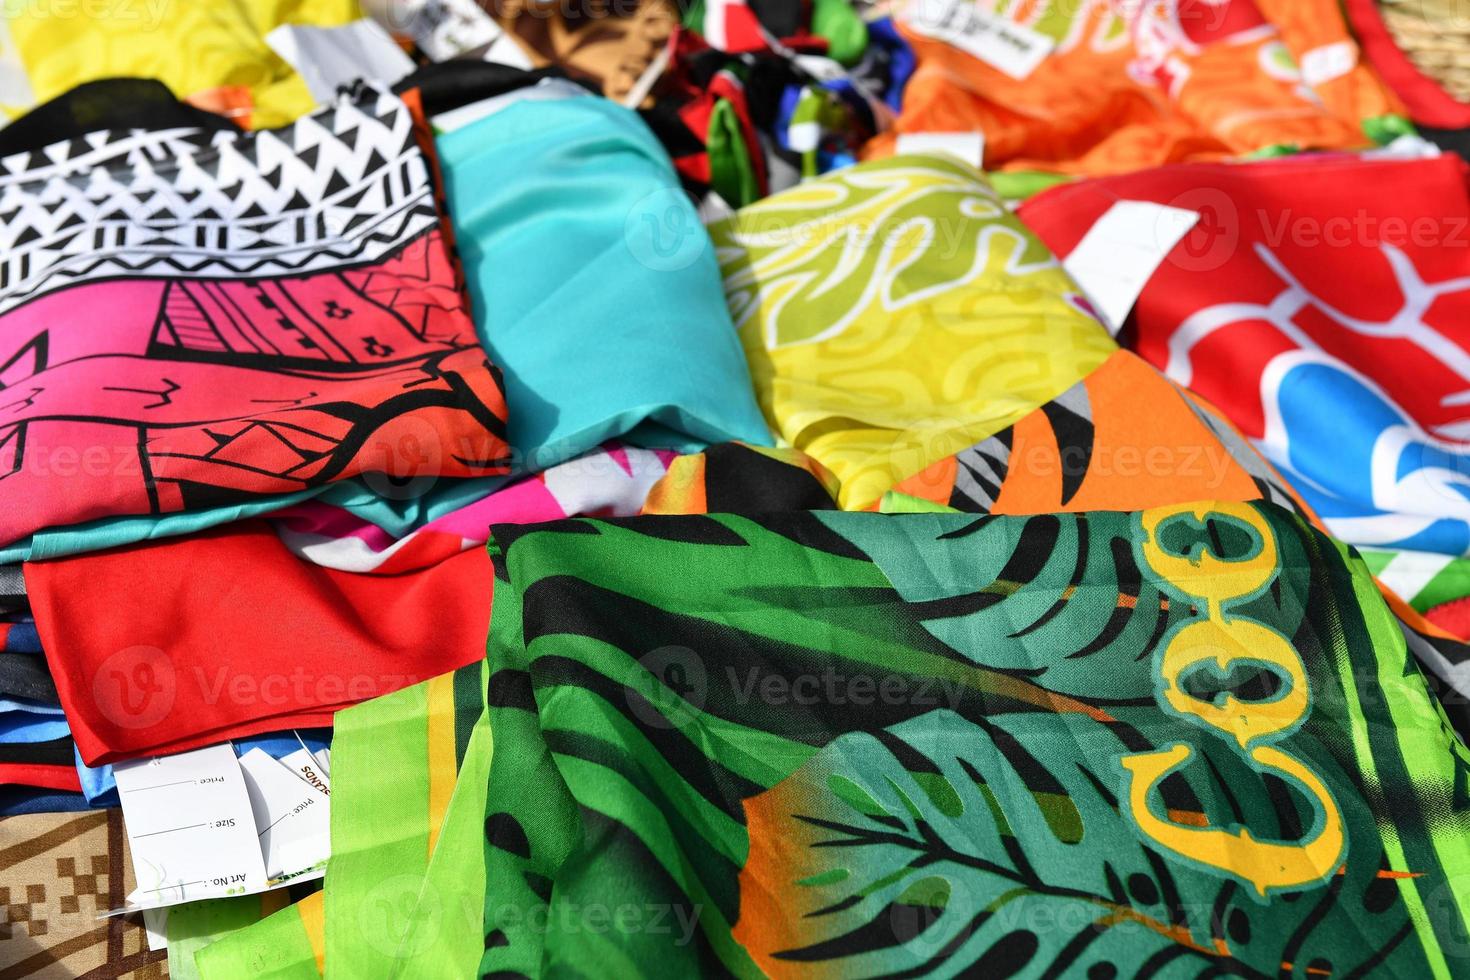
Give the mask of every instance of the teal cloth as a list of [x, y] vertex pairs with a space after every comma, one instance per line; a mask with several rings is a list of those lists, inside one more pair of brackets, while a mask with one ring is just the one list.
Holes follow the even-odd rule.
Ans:
[[481, 341], [504, 374], [509, 414], [509, 438], [519, 471], [542, 470], [620, 436], [635, 444], [691, 451], [734, 439], [769, 446], [772, 437], [755, 401], [748, 366], [728, 312], [713, 247], [663, 148], [635, 112], [591, 95], [519, 102], [437, 138], [449, 205]]
[[400, 538], [424, 524], [489, 494], [511, 478], [499, 476], [469, 479], [440, 479], [404, 488], [401, 499], [385, 497], [356, 478], [297, 493], [264, 497], [252, 502], [162, 515], [137, 515], [107, 518], [79, 525], [46, 529], [0, 550], [0, 564], [57, 558], [136, 543], [193, 533], [241, 519], [268, 514], [314, 497], [349, 511]]
[[[771, 446], [771, 434], [755, 402], [747, 365], [728, 313], [713, 248], [663, 148], [635, 113], [593, 95], [518, 103], [438, 139], [449, 200], [481, 340], [504, 373], [509, 411], [509, 437], [518, 474], [544, 470], [617, 437], [644, 446], [692, 452], [731, 439]], [[314, 497], [344, 508], [398, 536], [488, 493], [506, 477], [439, 481], [398, 490], [355, 479], [299, 493], [190, 512], [117, 517], [41, 532], [0, 550], [0, 564], [54, 558], [190, 533], [274, 511]]]

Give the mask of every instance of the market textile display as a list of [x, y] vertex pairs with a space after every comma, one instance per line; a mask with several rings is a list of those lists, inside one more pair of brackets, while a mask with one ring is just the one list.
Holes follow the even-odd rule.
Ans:
[[[1334, 973], [1363, 968], [1423, 976], [1443, 964], [1465, 915], [1458, 884], [1470, 847], [1455, 820], [1440, 822], [1459, 785], [1464, 750], [1436, 713], [1395, 624], [1357, 558], [1285, 511], [1271, 506], [1205, 502], [1143, 511], [978, 519], [969, 515], [783, 514], [576, 522], [496, 529], [498, 576], [491, 642], [490, 718], [500, 740], [489, 773], [486, 924], [497, 933], [485, 952], [481, 975], [575, 968], [579, 963], [681, 956], [672, 973], [862, 974], [971, 968], [988, 977], [1034, 968], [1083, 973], [1099, 961], [1136, 976], [1174, 961], [1254, 977], [1299, 959]], [[687, 946], [633, 932], [601, 935], [557, 915], [560, 906], [636, 900], [666, 904], [689, 929]], [[1122, 627], [1088, 638], [1116, 609], [1127, 611]], [[702, 568], [697, 580], [663, 574], [669, 563]], [[541, 905], [551, 928], [528, 928]]]
[[10, 156], [0, 186], [5, 254], [0, 309], [6, 390], [14, 393], [1, 434], [9, 467], [0, 537], [8, 545], [42, 529], [129, 515], [165, 515], [305, 491], [366, 472], [394, 475], [392, 446], [411, 437], [453, 448], [431, 460], [436, 476], [475, 476], [507, 472], [506, 415], [499, 374], [476, 342], [409, 107], [386, 91], [367, 87], [285, 130], [256, 134], [179, 129], [91, 133]]
[[1470, 977], [1470, 235], [1470, 21], [1448, 0], [513, 0], [214, 0], [63, 4], [22, 1], [0, 9], [0, 978], [490, 978], [576, 976]]

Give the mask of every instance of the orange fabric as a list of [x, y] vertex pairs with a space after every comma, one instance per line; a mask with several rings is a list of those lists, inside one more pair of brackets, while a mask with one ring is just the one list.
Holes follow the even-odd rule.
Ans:
[[244, 129], [250, 129], [254, 109], [253, 94], [247, 86], [227, 85], [195, 92], [186, 97], [184, 101], [196, 107], [226, 117]]
[[[1058, 46], [1027, 79], [1017, 80], [944, 42], [921, 36], [900, 20], [900, 27], [919, 58], [895, 131], [872, 140], [864, 151], [868, 159], [892, 154], [899, 133], [980, 130], [985, 134], [987, 167], [1092, 174], [1120, 172], [1187, 160], [1207, 160], [1238, 156], [1283, 143], [1312, 148], [1347, 148], [1367, 145], [1359, 124], [1364, 115], [1381, 115], [1389, 98], [1374, 78], [1377, 99], [1361, 92], [1362, 74], [1335, 87], [1332, 112], [1303, 87], [1283, 37], [1251, 0], [1158, 0], [1125, 6], [1134, 11], [1126, 21], [1108, 0], [1040, 0], [1015, 5], [999, 0], [977, 0], [977, 5], [1052, 37]], [[1306, 8], [1290, 17], [1293, 42], [1304, 44], [1336, 36], [1326, 8], [1335, 0], [1279, 0]], [[1336, 29], [1346, 35], [1334, 7]], [[1361, 98], [1361, 107], [1343, 109]]]
[[643, 514], [696, 514], [708, 512], [705, 484], [705, 469], [706, 457], [702, 454], [692, 454], [678, 457], [671, 462], [665, 475], [650, 491], [646, 499], [643, 510]]
[[[1084, 380], [1094, 434], [1083, 480], [1071, 499], [1063, 499], [1063, 468], [1079, 466], [1071, 453], [1065, 456], [1046, 412], [1038, 408], [1012, 427], [1009, 465], [991, 513], [1019, 515], [1059, 512], [1142, 509], [1196, 499], [1259, 500], [1260, 491], [1253, 479], [1200, 420], [1178, 388], [1133, 353], [1120, 350]], [[958, 464], [952, 456], [899, 483], [897, 492], [948, 505]]]
[[1146, 509], [1191, 499], [1252, 500], [1261, 496], [1256, 484], [1191, 410], [1176, 387], [1150, 365], [1130, 353], [1120, 351], [1086, 380], [1094, 430], [1093, 462], [1078, 492], [1063, 506], [1061, 485], [1062, 459], [1052, 429], [1039, 411], [1017, 425], [1012, 450], [1012, 468], [992, 512], [999, 514], [1036, 514], [1048, 509], [1070, 511]]
[[1314, 84], [1312, 88], [1329, 112], [1339, 119], [1352, 123], [1385, 115], [1408, 115], [1408, 109], [1368, 64], [1347, 26], [1346, 18], [1337, 0], [1256, 0], [1257, 5], [1266, 18], [1279, 29], [1283, 41], [1300, 64], [1309, 53], [1340, 44], [1349, 45], [1355, 56], [1355, 66], [1346, 74]]

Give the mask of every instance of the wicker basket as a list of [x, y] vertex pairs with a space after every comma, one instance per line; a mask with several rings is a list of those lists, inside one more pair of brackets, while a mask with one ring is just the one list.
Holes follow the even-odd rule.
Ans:
[[1454, 98], [1463, 102], [1470, 102], [1470, 0], [1381, 0], [1383, 19], [1401, 49], [1422, 72], [1436, 81]]

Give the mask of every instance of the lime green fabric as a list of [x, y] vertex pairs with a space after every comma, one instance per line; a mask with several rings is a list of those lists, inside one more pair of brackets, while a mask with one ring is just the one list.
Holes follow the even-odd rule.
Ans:
[[332, 756], [331, 857], [328, 864], [325, 900], [327, 977], [381, 977], [407, 928], [429, 852], [429, 793], [427, 716], [429, 682], [422, 683], [336, 714]]
[[[199, 980], [319, 980], [317, 957], [298, 905], [292, 905], [264, 919], [205, 946], [194, 955]], [[321, 901], [316, 895], [307, 902]]]
[[474, 726], [446, 818], [441, 829], [408, 930], [399, 949], [400, 977], [430, 980], [474, 976], [483, 950], [483, 905], [485, 889], [484, 819], [493, 742], [487, 716], [482, 712]]

